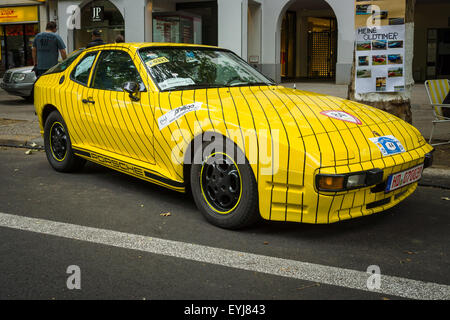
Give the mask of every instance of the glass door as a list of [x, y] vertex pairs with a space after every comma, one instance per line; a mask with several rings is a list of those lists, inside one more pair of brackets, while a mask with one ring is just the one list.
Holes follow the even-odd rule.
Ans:
[[6, 25], [0, 26], [1, 56], [1, 72], [11, 68], [33, 65], [31, 49], [32, 51], [32, 42], [35, 36], [38, 32], [38, 24], [16, 24], [12, 25]]

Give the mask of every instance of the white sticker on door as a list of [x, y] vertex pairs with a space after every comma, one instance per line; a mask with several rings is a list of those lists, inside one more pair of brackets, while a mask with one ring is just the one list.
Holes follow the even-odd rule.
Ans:
[[201, 109], [202, 103], [203, 102], [195, 102], [193, 103], [181, 106], [170, 111], [158, 118], [158, 126], [160, 130], [161, 130], [172, 123], [188, 113], [194, 111]]

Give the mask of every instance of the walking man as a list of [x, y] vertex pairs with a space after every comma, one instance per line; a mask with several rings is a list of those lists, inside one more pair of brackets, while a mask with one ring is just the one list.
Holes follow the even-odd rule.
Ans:
[[94, 46], [101, 45], [105, 44], [105, 43], [101, 37], [101, 32], [97, 29], [92, 32], [92, 38], [91, 36], [92, 41], [87, 44], [87, 48], [93, 47]]
[[39, 77], [49, 69], [58, 63], [58, 58], [60, 53], [63, 60], [67, 58], [66, 49], [65, 51], [66, 46], [60, 36], [56, 33], [57, 27], [55, 22], [52, 21], [47, 23], [46, 27], [46, 31], [41, 33], [37, 34], [33, 42], [32, 52], [32, 56], [35, 68], [34, 67], [36, 77]]

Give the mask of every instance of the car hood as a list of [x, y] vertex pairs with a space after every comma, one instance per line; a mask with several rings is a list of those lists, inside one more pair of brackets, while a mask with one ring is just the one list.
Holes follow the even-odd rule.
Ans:
[[278, 131], [279, 142], [299, 149], [312, 150], [307, 154], [320, 154], [320, 164], [325, 165], [335, 165], [342, 160], [347, 164], [375, 160], [383, 157], [379, 147], [370, 139], [381, 136], [393, 136], [401, 142], [406, 152], [421, 147], [426, 143], [421, 134], [413, 127], [404, 121], [388, 113], [369, 106], [336, 97], [278, 86], [242, 87], [197, 90], [193, 93], [182, 92], [172, 92], [172, 95], [179, 95], [184, 104], [187, 97], [192, 97], [189, 102], [202, 102], [202, 111], [207, 111], [207, 116], [215, 128], [220, 127], [220, 123], [224, 123], [227, 132], [233, 129], [242, 130], [264, 129]]
[[24, 73], [31, 72], [33, 70], [33, 66], [26, 66], [24, 67], [20, 67], [8, 69], [7, 72], [20, 72]]

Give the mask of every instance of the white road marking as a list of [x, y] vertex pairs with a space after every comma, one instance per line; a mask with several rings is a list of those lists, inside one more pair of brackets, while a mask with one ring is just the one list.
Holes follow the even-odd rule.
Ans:
[[120, 232], [46, 220], [8, 214], [0, 212], [0, 227], [22, 230], [99, 244], [140, 251], [161, 255], [185, 259], [233, 268], [314, 282], [348, 288], [374, 292], [395, 296], [414, 299], [450, 299], [450, 286], [385, 275], [381, 275], [381, 289], [370, 290], [366, 287], [369, 274], [364, 271], [359, 271], [279, 258], [212, 247]]

